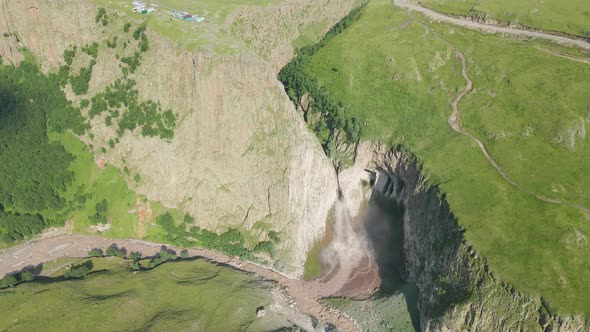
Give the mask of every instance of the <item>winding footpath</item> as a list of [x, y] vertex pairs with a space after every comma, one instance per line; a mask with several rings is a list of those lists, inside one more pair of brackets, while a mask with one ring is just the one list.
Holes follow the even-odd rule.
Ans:
[[[451, 102], [452, 112], [448, 119], [448, 123], [453, 130], [472, 139], [478, 146], [487, 160], [506, 181], [518, 189], [532, 196], [538, 200], [548, 203], [570, 207], [586, 213], [590, 214], [590, 209], [583, 206], [562, 201], [542, 195], [523, 185], [512, 179], [490, 154], [484, 143], [478, 138], [460, 126], [459, 118], [460, 114], [459, 104], [463, 98], [469, 94], [473, 89], [473, 82], [468, 75], [468, 71], [467, 62], [464, 55], [448, 41], [443, 39], [434, 32], [435, 37], [450, 46], [453, 50], [457, 58], [460, 59], [462, 66], [462, 75], [467, 83], [463, 91]], [[417, 5], [409, 4], [403, 0], [393, 0], [397, 6], [407, 9], [411, 19], [415, 19], [411, 12], [414, 11], [419, 11], [438, 20], [442, 20], [462, 26], [480, 28], [484, 27], [489, 30], [504, 32], [507, 30], [514, 34], [518, 34], [555, 40], [563, 42], [569, 42], [586, 48], [590, 51], [590, 44], [575, 40], [557, 36], [522, 30], [486, 25], [470, 21], [457, 19], [443, 15]], [[425, 24], [420, 22], [427, 30], [432, 29]]]
[[577, 46], [589, 51], [590, 51], [590, 43], [586, 41], [554, 35], [536, 31], [525, 30], [480, 23], [464, 19], [448, 16], [434, 11], [416, 4], [410, 3], [405, 0], [393, 0], [394, 4], [399, 7], [404, 8], [410, 11], [414, 11], [419, 12], [436, 20], [451, 23], [451, 24], [467, 28], [501, 33], [539, 38]]
[[[145, 257], [153, 256], [159, 252], [162, 245], [179, 253], [182, 248], [139, 240], [131, 239], [109, 239], [99, 236], [75, 234], [61, 234], [50, 236], [40, 237], [17, 246], [0, 250], [0, 278], [9, 273], [20, 270], [28, 266], [34, 266], [63, 257], [87, 257], [88, 251], [94, 248], [100, 248], [105, 249], [114, 244], [121, 248], [125, 248], [127, 252], [136, 251], [141, 253]], [[189, 256], [203, 258], [212, 262], [229, 265], [243, 272], [254, 274], [263, 279], [277, 282], [290, 296], [294, 304], [300, 311], [316, 317], [322, 321], [331, 323], [343, 331], [359, 331], [358, 327], [352, 319], [338, 311], [328, 307], [320, 302], [320, 298], [332, 295], [327, 293], [334, 291], [331, 287], [317, 280], [308, 282], [287, 276], [274, 270], [211, 250], [194, 248], [189, 250]]]
[[462, 77], [466, 80], [467, 84], [465, 88], [451, 104], [453, 111], [448, 120], [448, 122], [452, 129], [457, 132], [467, 136], [476, 142], [482, 152], [488, 161], [505, 180], [518, 189], [530, 195], [543, 202], [571, 207], [590, 214], [590, 209], [580, 205], [565, 202], [542, 195], [524, 186], [512, 179], [500, 165], [493, 159], [485, 145], [481, 140], [462, 128], [459, 123], [458, 119], [460, 115], [460, 111], [458, 105], [463, 98], [473, 90], [473, 81], [468, 77], [466, 60], [463, 54], [459, 51], [455, 49], [455, 53], [462, 63]]

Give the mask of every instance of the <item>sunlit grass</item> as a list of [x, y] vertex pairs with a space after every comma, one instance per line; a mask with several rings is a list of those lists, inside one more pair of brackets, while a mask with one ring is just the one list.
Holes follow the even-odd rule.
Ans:
[[[149, 26], [156, 32], [185, 49], [193, 51], [203, 48], [211, 48], [219, 54], [233, 53], [240, 48], [241, 44], [228, 34], [224, 26], [229, 14], [240, 8], [261, 8], [279, 1], [276, 0], [219, 0], [215, 1], [197, 0], [192, 1], [182, 0], [161, 0], [157, 2], [156, 12], [146, 14], [134, 13], [131, 1], [127, 0], [92, 0], [97, 4], [117, 11], [122, 14], [127, 15], [134, 20], [147, 20]], [[185, 12], [205, 18], [204, 22], [188, 22], [173, 18], [168, 14], [172, 11]]]
[[487, 14], [489, 18], [496, 19], [505, 22], [517, 23], [537, 29], [559, 31], [582, 36], [587, 32], [590, 32], [590, 2], [583, 0], [570, 0], [566, 1], [558, 0], [530, 1], [498, 0], [421, 0], [421, 4], [438, 11], [466, 16], [469, 16], [469, 12], [472, 8]]
[[268, 306], [272, 300], [266, 291], [266, 286], [251, 276], [200, 260], [187, 262], [167, 263], [149, 271], [133, 272], [126, 268], [126, 262], [118, 258], [93, 259], [95, 271], [82, 279], [48, 283], [44, 282], [34, 282], [22, 284], [13, 289], [0, 291], [0, 329], [18, 331], [64, 331], [171, 330], [233, 331], [242, 330], [256, 320], [256, 324], [265, 323], [267, 327], [279, 328], [270, 316], [256, 319], [256, 307]]
[[[573, 121], [587, 116], [590, 105], [590, 66], [551, 55], [536, 48], [541, 42], [520, 42], [461, 29], [444, 24], [434, 24], [417, 15], [430, 29], [414, 21], [402, 30], [401, 25], [409, 19], [406, 11], [394, 8], [389, 1], [373, 1], [354, 25], [335, 38], [314, 56], [310, 69], [331, 94], [348, 105], [347, 111], [363, 123], [363, 139], [403, 145], [419, 158], [431, 183], [440, 186], [465, 232], [466, 239], [489, 261], [493, 274], [521, 290], [547, 298], [552, 309], [561, 312], [590, 314], [590, 295], [585, 281], [590, 279], [588, 245], [574, 239], [590, 237], [588, 217], [573, 209], [541, 202], [511, 186], [489, 164], [475, 143], [468, 138], [453, 131], [446, 121], [452, 110], [448, 103], [465, 87], [460, 64], [449, 45], [435, 37], [432, 29], [466, 55], [475, 90], [460, 104], [463, 114], [462, 125], [487, 143], [492, 154], [512, 177], [523, 184], [546, 195], [574, 203], [589, 205], [590, 174], [585, 170], [590, 160], [590, 148], [586, 140], [576, 139], [575, 152], [553, 141], [556, 136], [571, 127]], [[524, 135], [527, 127], [534, 128], [529, 136]], [[498, 133], [511, 133], [498, 139]]]

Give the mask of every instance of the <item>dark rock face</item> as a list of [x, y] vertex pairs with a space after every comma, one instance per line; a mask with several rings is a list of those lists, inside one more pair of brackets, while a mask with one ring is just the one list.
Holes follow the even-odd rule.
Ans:
[[418, 301], [421, 330], [428, 331], [590, 331], [590, 327], [582, 317], [559, 317], [551, 314], [542, 300], [522, 293], [499, 281], [489, 272], [485, 258], [480, 257], [466, 242], [463, 236], [463, 232], [444, 197], [436, 187], [430, 186], [422, 175], [420, 166], [414, 158], [395, 150], [383, 151], [378, 150], [373, 159], [372, 169], [375, 175], [373, 183], [373, 192], [378, 196], [394, 201], [403, 212], [403, 234], [398, 237], [403, 239], [403, 279], [407, 282], [416, 284], [419, 290]]

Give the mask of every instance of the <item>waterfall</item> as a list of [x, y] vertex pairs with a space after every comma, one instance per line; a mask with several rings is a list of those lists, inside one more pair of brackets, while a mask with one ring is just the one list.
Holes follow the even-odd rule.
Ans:
[[332, 225], [332, 240], [329, 244], [322, 252], [322, 259], [325, 269], [324, 278], [329, 282], [338, 284], [342, 286], [351, 279], [353, 272], [361, 266], [367, 264], [367, 260], [372, 260], [372, 250], [369, 244], [363, 227], [359, 227], [355, 228], [355, 220], [350, 214], [346, 198], [340, 195], [334, 206]]

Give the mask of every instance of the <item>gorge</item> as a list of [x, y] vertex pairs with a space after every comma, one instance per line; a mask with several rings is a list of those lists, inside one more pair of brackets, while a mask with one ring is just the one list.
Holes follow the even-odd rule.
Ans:
[[[48, 140], [70, 152], [73, 183], [65, 188], [66, 207], [52, 214], [51, 230], [38, 226], [26, 240], [0, 244], [0, 278], [24, 268], [65, 257], [86, 257], [92, 248], [107, 248], [112, 242], [154, 259], [162, 245], [180, 252], [187, 247], [191, 259], [205, 259], [217, 266], [250, 274], [278, 299], [273, 303], [296, 329], [386, 330], [392, 321], [404, 322], [398, 329], [429, 331], [590, 331], [587, 319], [579, 311], [555, 310], [542, 293], [518, 288], [494, 274], [481, 250], [467, 241], [465, 219], [459, 220], [447, 196], [446, 175], [433, 179], [433, 161], [446, 163], [448, 155], [427, 160], [423, 155], [459, 143], [433, 140], [434, 145], [412, 143], [407, 123], [418, 123], [418, 136], [447, 131], [446, 114], [439, 115], [433, 103], [402, 105], [411, 115], [410, 121], [382, 115], [377, 124], [389, 133], [387, 138], [367, 135], [376, 121], [357, 119], [347, 93], [356, 97], [360, 84], [376, 90], [372, 84], [339, 63], [339, 57], [324, 63], [313, 57], [333, 39], [340, 43], [352, 28], [365, 32], [367, 14], [387, 16], [387, 20], [403, 19], [403, 23], [386, 21], [388, 28], [428, 35], [422, 27], [405, 29], [417, 18], [379, 9], [392, 3], [375, 1], [366, 6], [351, 0], [287, 0], [265, 5], [237, 5], [217, 12], [201, 26], [180, 25], [158, 17], [134, 16], [122, 2], [88, 1], [1, 0], [0, 43], [1, 66], [36, 66], [42, 76], [58, 75], [69, 61], [74, 79], [90, 71], [87, 91], [82, 93], [68, 80], [60, 89], [69, 106], [83, 114], [84, 131], [47, 132]], [[173, 136], [144, 135], [145, 128], [121, 129], [119, 115], [131, 108], [106, 100], [108, 110], [92, 116], [93, 107], [123, 83], [129, 83], [137, 105], [151, 104], [155, 113], [173, 112]], [[424, 72], [409, 66], [413, 83], [428, 81], [427, 75], [435, 76], [436, 88], [424, 89], [432, 100], [442, 100], [445, 107], [458, 88], [452, 74], [447, 87], [439, 70], [458, 69], [442, 47]], [[282, 79], [282, 72], [301, 61], [318, 78], [300, 94]], [[405, 79], [405, 73], [392, 71], [401, 56], [378, 56], [379, 69], [388, 84]], [[371, 315], [385, 314], [370, 305], [394, 298], [401, 312], [381, 321]], [[362, 110], [382, 114], [391, 106], [373, 109], [376, 99], [362, 96]], [[319, 262], [319, 273], [303, 281], [309, 259]], [[441, 127], [420, 124], [419, 118], [443, 119]], [[203, 38], [195, 45], [183, 44], [182, 35]], [[99, 7], [106, 11], [108, 25], [95, 18]], [[295, 47], [302, 36], [319, 43]], [[342, 56], [356, 68], [369, 65]], [[463, 178], [481, 180], [480, 170]], [[340, 90], [329, 84], [328, 75], [344, 88]], [[0, 320], [0, 329], [12, 327], [13, 322]], [[135, 56], [139, 63], [134, 70], [127, 62]], [[179, 29], [165, 36], [163, 27]], [[456, 151], [476, 155], [461, 145]], [[499, 185], [493, 189], [501, 193], [509, 191]], [[340, 299], [346, 305], [329, 307]], [[96, 278], [109, 273], [94, 271]], [[19, 213], [46, 213], [34, 210]], [[38, 277], [50, 277], [47, 271]]]

